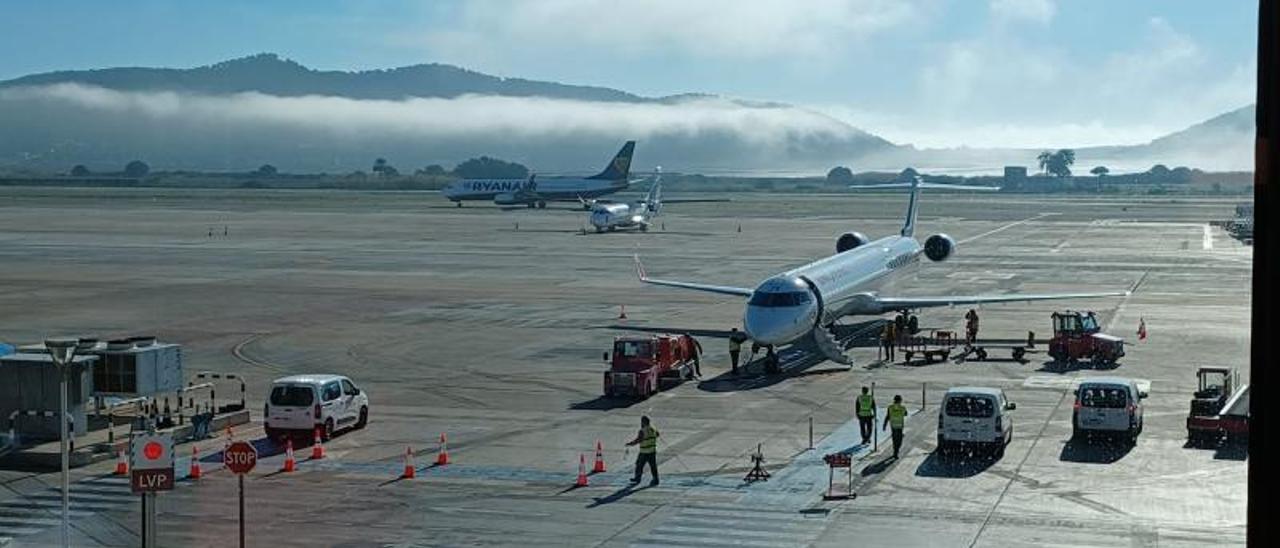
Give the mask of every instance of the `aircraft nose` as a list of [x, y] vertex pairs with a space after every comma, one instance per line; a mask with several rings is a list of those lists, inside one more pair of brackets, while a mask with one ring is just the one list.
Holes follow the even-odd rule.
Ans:
[[791, 342], [805, 335], [813, 327], [813, 319], [809, 312], [814, 308], [805, 306], [785, 307], [772, 307], [748, 306], [744, 316], [744, 330], [752, 340], [761, 344], [772, 345], [779, 345]]

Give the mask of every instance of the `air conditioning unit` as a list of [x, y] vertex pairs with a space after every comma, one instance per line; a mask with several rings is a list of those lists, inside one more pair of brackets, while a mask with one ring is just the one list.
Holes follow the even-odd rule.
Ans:
[[130, 397], [145, 396], [174, 392], [184, 386], [181, 345], [157, 342], [154, 337], [135, 337], [128, 339], [113, 340], [91, 352], [100, 358], [93, 370], [93, 395]]

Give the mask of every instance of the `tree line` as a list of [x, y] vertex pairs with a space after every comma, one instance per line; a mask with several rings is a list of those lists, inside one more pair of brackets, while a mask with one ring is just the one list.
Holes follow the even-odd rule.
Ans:
[[[486, 156], [464, 160], [449, 171], [438, 163], [414, 170], [413, 176], [445, 178], [450, 177], [469, 179], [523, 179], [528, 177], [529, 171], [527, 167], [517, 162], [510, 162]], [[151, 172], [150, 165], [140, 160], [134, 160], [125, 165], [120, 172], [94, 172], [82, 164], [75, 165], [68, 173], [72, 177], [117, 176], [132, 178], [144, 178]], [[401, 177], [400, 172], [387, 159], [379, 157], [375, 159], [370, 169], [371, 174], [380, 177]], [[279, 169], [270, 164], [264, 164], [247, 175], [262, 177], [271, 177], [280, 175]], [[364, 175], [364, 172], [357, 171], [351, 175]]]

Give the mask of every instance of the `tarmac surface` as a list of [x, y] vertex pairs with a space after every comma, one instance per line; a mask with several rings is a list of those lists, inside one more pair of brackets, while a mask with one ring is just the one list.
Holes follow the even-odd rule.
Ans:
[[[955, 258], [926, 265], [899, 290], [917, 295], [1116, 290], [1143, 283], [1129, 298], [989, 306], [980, 310], [983, 338], [1048, 337], [1054, 309], [1095, 310], [1108, 332], [1126, 338], [1127, 355], [1109, 373], [1150, 381], [1145, 430], [1135, 444], [1070, 442], [1071, 381], [1095, 370], [1051, 365], [1041, 352], [1025, 363], [998, 361], [912, 365], [879, 363], [875, 347], [852, 349], [855, 366], [799, 364], [784, 354], [785, 374], [765, 377], [754, 364], [742, 378], [729, 377], [726, 342], [704, 337], [703, 377], [639, 402], [601, 398], [604, 353], [621, 325], [686, 331], [740, 326], [742, 302], [735, 298], [640, 285], [631, 258], [638, 251], [651, 277], [751, 286], [778, 271], [832, 253], [837, 235], [853, 229], [875, 237], [899, 230], [906, 194], [810, 195], [743, 194], [729, 203], [671, 204], [650, 232], [582, 233], [586, 214], [567, 205], [506, 211], [480, 203], [459, 209], [430, 193], [0, 188], [0, 340], [28, 344], [59, 333], [109, 337], [148, 334], [184, 345], [185, 369], [246, 375], [253, 423], [235, 434], [256, 441], [262, 456], [246, 482], [248, 546], [278, 546], [1125, 546], [1242, 545], [1245, 531], [1246, 475], [1245, 450], [1189, 448], [1183, 423], [1200, 365], [1232, 365], [1247, 378], [1252, 251], [1206, 222], [1231, 217], [1236, 200], [924, 194], [919, 234], [945, 231], [962, 243]], [[317, 462], [300, 446], [298, 471], [281, 474], [282, 450], [261, 439], [261, 410], [271, 379], [310, 371], [349, 375], [371, 398], [370, 425], [335, 437]], [[236, 478], [220, 466], [220, 438], [198, 442], [205, 476], [159, 495], [160, 546], [231, 546], [237, 535]], [[1001, 387], [1016, 404], [1013, 439], [1002, 458], [934, 455], [938, 396], [955, 384]], [[139, 501], [106, 462], [73, 471], [73, 545], [139, 546]], [[0, 546], [54, 546], [59, 542], [58, 474], [0, 470]], [[901, 459], [892, 459], [884, 441], [862, 446], [851, 418], [855, 392], [874, 381], [881, 406], [900, 393], [912, 411]], [[644, 413], [659, 430], [660, 486], [627, 486], [635, 452], [624, 449]], [[820, 457], [835, 450], [852, 452], [854, 500], [823, 501], [829, 474]], [[923, 311], [923, 327], [961, 330], [965, 308]], [[573, 489], [581, 456], [591, 468], [595, 442], [602, 442], [608, 471]], [[758, 446], [771, 479], [751, 484], [743, 481]], [[451, 464], [433, 467], [439, 434], [447, 433]], [[415, 450], [416, 479], [400, 479], [406, 448]], [[187, 471], [191, 446], [180, 445], [178, 469]], [[1150, 335], [1137, 341], [1140, 320]]]

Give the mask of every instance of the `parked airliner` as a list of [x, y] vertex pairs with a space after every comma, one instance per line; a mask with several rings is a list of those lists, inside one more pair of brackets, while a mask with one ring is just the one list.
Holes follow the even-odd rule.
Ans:
[[536, 177], [531, 174], [527, 179], [469, 179], [455, 182], [444, 188], [441, 194], [461, 207], [463, 201], [489, 201], [502, 206], [524, 205], [530, 207], [545, 208], [547, 201], [577, 201], [611, 194], [627, 188], [633, 182], [629, 179], [631, 162], [636, 142], [628, 140], [603, 171], [590, 177]]
[[954, 254], [958, 243], [945, 233], [929, 236], [922, 245], [914, 236], [919, 196], [924, 188], [994, 190], [998, 188], [924, 183], [917, 176], [912, 182], [859, 186], [854, 188], [910, 188], [910, 195], [905, 222], [899, 234], [872, 241], [859, 232], [848, 232], [837, 238], [835, 254], [768, 278], [754, 289], [648, 278], [637, 254], [635, 261], [640, 282], [748, 298], [743, 316], [744, 331], [755, 342], [768, 347], [799, 342], [808, 335], [826, 356], [834, 361], [849, 363], [829, 328], [840, 318], [853, 315], [877, 315], [897, 311], [908, 316], [908, 323], [914, 332], [918, 322], [911, 312], [926, 308], [956, 305], [1125, 296], [1133, 290], [1084, 293], [1020, 294], [903, 297], [890, 294], [895, 279], [919, 266], [921, 254], [934, 262], [945, 261]]

